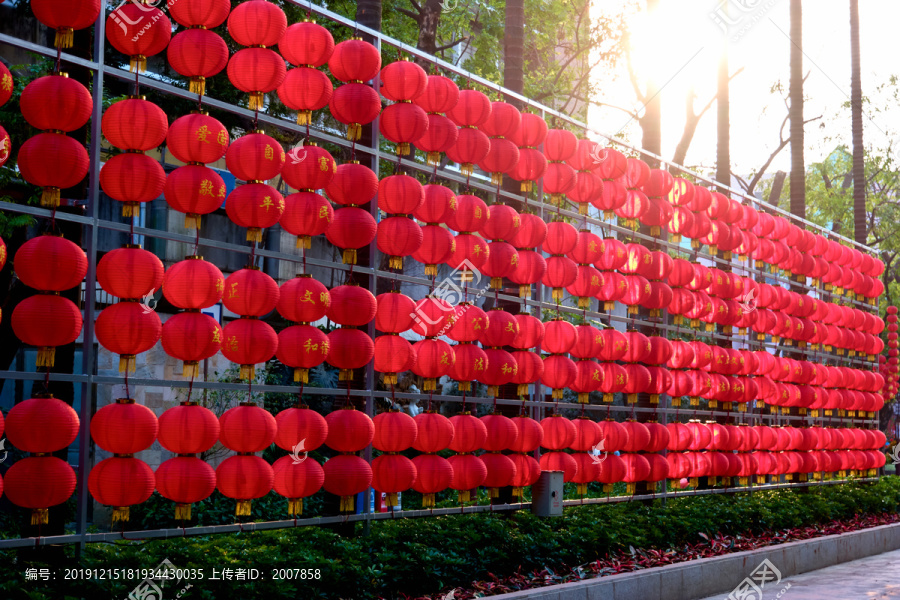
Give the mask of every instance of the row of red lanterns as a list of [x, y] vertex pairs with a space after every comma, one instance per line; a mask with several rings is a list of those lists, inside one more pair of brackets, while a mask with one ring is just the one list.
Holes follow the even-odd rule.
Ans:
[[[630, 484], [672, 478], [717, 477], [875, 469], [884, 464], [884, 456], [875, 451], [886, 441], [881, 431], [847, 428], [741, 426], [694, 422], [663, 425], [655, 422], [570, 420], [554, 415], [537, 422], [523, 415], [512, 419], [495, 413], [478, 418], [466, 413], [449, 418], [430, 411], [413, 417], [400, 412], [383, 412], [373, 420], [356, 410], [337, 410], [324, 417], [304, 407], [289, 408], [275, 416], [250, 403], [232, 408], [217, 419], [210, 410], [189, 402], [168, 410], [158, 419], [149, 409], [126, 398], [100, 409], [91, 420], [91, 434], [96, 444], [114, 455], [94, 466], [89, 477], [89, 491], [98, 502], [114, 507], [113, 520], [129, 520], [129, 507], [146, 501], [154, 489], [176, 503], [176, 519], [190, 519], [190, 505], [208, 497], [216, 487], [225, 495], [238, 501], [237, 515], [250, 514], [250, 502], [274, 489], [289, 500], [289, 513], [300, 514], [303, 498], [323, 488], [342, 497], [342, 510], [352, 509], [352, 497], [370, 486], [389, 494], [388, 505], [396, 505], [396, 494], [410, 488], [425, 494], [425, 506], [433, 505], [435, 493], [451, 487], [464, 494], [477, 486], [521, 488], [533, 484], [541, 470], [564, 470], [565, 480], [578, 483], [582, 494], [587, 483], [597, 480], [607, 486], [620, 481]], [[34, 510], [34, 523], [46, 522], [47, 508], [66, 500], [74, 490], [74, 474], [67, 464], [46, 454], [69, 446], [78, 434], [79, 419], [70, 406], [49, 396], [22, 401], [10, 411], [5, 423], [8, 438], [16, 448], [35, 454], [14, 464], [6, 475], [6, 493], [13, 503]], [[132, 455], [149, 447], [156, 440], [178, 456], [163, 463], [155, 472]], [[214, 470], [195, 455], [210, 449], [217, 440], [237, 453]], [[294, 452], [270, 466], [254, 454], [273, 444]], [[317, 450], [323, 443], [342, 454], [321, 465], [298, 453]], [[370, 464], [354, 454], [370, 444], [384, 453]], [[411, 460], [397, 453], [411, 448], [424, 453]], [[539, 463], [527, 455], [541, 447], [546, 450]], [[448, 448], [458, 454], [446, 460], [435, 453]], [[670, 451], [666, 458], [655, 452]]]

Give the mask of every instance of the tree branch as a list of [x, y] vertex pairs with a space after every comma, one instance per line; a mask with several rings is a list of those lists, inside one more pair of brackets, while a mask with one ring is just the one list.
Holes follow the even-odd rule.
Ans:
[[436, 52], [438, 52], [450, 49], [463, 42], [469, 40], [471, 36], [466, 36], [456, 40], [450, 43], [440, 46], [436, 48]]

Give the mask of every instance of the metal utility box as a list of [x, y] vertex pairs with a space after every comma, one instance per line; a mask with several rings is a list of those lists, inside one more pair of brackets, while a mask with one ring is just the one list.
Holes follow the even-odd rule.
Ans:
[[533, 514], [543, 517], [550, 517], [563, 516], [563, 495], [564, 473], [560, 471], [542, 471], [537, 481], [532, 487], [532, 501], [531, 508]]

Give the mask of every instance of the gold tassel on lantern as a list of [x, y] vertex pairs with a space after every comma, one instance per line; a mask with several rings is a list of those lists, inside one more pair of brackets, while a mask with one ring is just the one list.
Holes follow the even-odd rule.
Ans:
[[255, 378], [255, 365], [243, 365], [242, 363], [240, 370], [239, 376], [241, 380], [248, 379], [246, 380], [251, 380]]
[[660, 309], [650, 309], [649, 314], [650, 317], [657, 318], [661, 316], [661, 314]]
[[659, 394], [651, 394], [650, 397], [650, 403], [655, 405], [659, 403]]
[[182, 374], [186, 377], [199, 377], [199, 363], [196, 361], [187, 361], [183, 363], [183, 370]]
[[473, 173], [474, 167], [473, 163], [463, 163], [460, 167], [460, 171], [463, 176], [468, 177]]
[[681, 242], [682, 236], [679, 234], [672, 234], [669, 241], [675, 244], [680, 244]]
[[348, 125], [347, 135], [347, 139], [351, 141], [358, 141], [361, 137], [361, 132], [362, 126], [358, 123], [353, 123]]
[[613, 402], [615, 396], [611, 393], [604, 393], [602, 398], [603, 402], [608, 404]]
[[249, 241], [262, 242], [262, 229], [255, 227], [250, 227], [247, 231], [246, 240]]
[[587, 483], [578, 483], [577, 486], [577, 493], [582, 496], [586, 494], [587, 490]]
[[186, 214], [184, 221], [184, 227], [188, 229], [200, 229], [201, 223], [201, 215], [197, 214]]
[[716, 326], [712, 323], [706, 323], [705, 326], [705, 330], [706, 332], [710, 332], [714, 331], [715, 327]]
[[436, 388], [436, 379], [432, 378], [428, 378], [424, 380], [423, 387], [423, 391], [434, 391]]
[[558, 302], [562, 300], [563, 298], [563, 289], [561, 288], [552, 288], [552, 292], [551, 296], [554, 301]]
[[738, 482], [739, 486], [745, 487], [747, 486], [749, 482], [749, 478], [745, 476], [740, 476], [742, 477], [738, 477]]
[[519, 384], [517, 388], [517, 395], [520, 396], [524, 396], [528, 395], [529, 391], [529, 385], [527, 384]]
[[634, 495], [636, 490], [636, 484], [634, 483], [627, 483], [626, 488], [626, 493], [629, 495]]
[[405, 156], [410, 154], [410, 146], [408, 142], [403, 142], [398, 145], [398, 156]]
[[493, 185], [502, 185], [503, 179], [503, 174], [498, 172], [496, 173], [492, 173], [491, 176], [491, 181]]
[[589, 308], [591, 304], [591, 297], [579, 297], [578, 300], [578, 304], [579, 308]]
[[395, 507], [399, 505], [398, 498], [398, 493], [388, 493], [386, 496], [386, 505], [391, 507]]
[[716, 408], [718, 407], [718, 403], [717, 400], [711, 399], [708, 402], [709, 409], [710, 408]]
[[175, 511], [175, 519], [184, 521], [191, 519], [191, 504], [176, 504]]
[[711, 486], [716, 486], [717, 484], [717, 477], [713, 476], [709, 476], [708, 479], [708, 484]]
[[682, 402], [681, 397], [674, 397], [671, 399], [671, 403], [673, 407], [680, 407]]
[[492, 488], [489, 488], [489, 497], [491, 498], [495, 498], [499, 497], [499, 488], [494, 487], [490, 487]]
[[298, 383], [308, 384], [308, 369], [302, 368], [295, 368], [294, 371], [294, 382], [300, 382]]
[[236, 505], [235, 516], [249, 516], [251, 513], [251, 500], [239, 500]]
[[578, 403], [584, 404], [588, 404], [589, 402], [589, 394], [587, 393], [578, 393]]
[[607, 311], [616, 309], [615, 308], [615, 302], [613, 301], [605, 301], [604, 304], [604, 310], [608, 310]]
[[490, 397], [495, 397], [498, 395], [499, 391], [499, 386], [497, 385], [490, 385], [487, 389], [487, 396]]
[[468, 392], [471, 391], [471, 381], [462, 381], [458, 382], [458, 387], [459, 391], [464, 391]]
[[119, 372], [123, 373], [127, 371], [133, 374], [136, 370], [136, 355], [120, 355], [119, 368]]
[[33, 509], [31, 512], [31, 525], [48, 524], [49, 520], [49, 512], [47, 508], [43, 508], [39, 509]]
[[289, 499], [288, 504], [288, 515], [302, 515], [303, 507], [303, 498], [297, 498], [295, 499]]
[[558, 400], [563, 399], [564, 395], [564, 390], [561, 388], [557, 389], [553, 389], [551, 394], [552, 398]]
[[580, 215], [587, 215], [588, 213], [588, 204], [583, 203], [579, 203], [578, 206], [578, 211]]
[[502, 284], [503, 280], [502, 277], [492, 277], [490, 281], [490, 288], [493, 289], [497, 290], [502, 289]]
[[458, 492], [458, 500], [460, 504], [471, 501], [470, 500], [470, 491], [468, 490], [462, 490]]
[[691, 397], [690, 396], [689, 401], [690, 406], [699, 406], [699, 397]]
[[311, 249], [311, 236], [302, 235], [304, 236], [297, 236], [296, 244], [295, 248], [300, 248]]
[[690, 320], [690, 327], [695, 329], [699, 328], [699, 323], [700, 323], [699, 319], [695, 319], [693, 318], [691, 319]]
[[531, 192], [533, 188], [532, 181], [522, 181], [520, 184], [520, 191], [523, 192]]
[[205, 77], [199, 76], [190, 78], [189, 91], [193, 93], [201, 95], [205, 95]]
[[692, 239], [691, 242], [691, 248], [695, 250], [699, 250], [702, 245], [699, 239]]
[[766, 483], [766, 476], [764, 475], [757, 475], [756, 478], [756, 482], [759, 486]]
[[127, 217], [140, 217], [140, 204], [136, 202], [125, 202], [122, 206], [122, 216]]
[[650, 231], [651, 236], [658, 237], [660, 234], [661, 230], [659, 226], [651, 226]]
[[519, 286], [519, 294], [520, 298], [530, 298], [531, 292], [531, 284], [524, 284]]
[[632, 315], [637, 315], [639, 311], [638, 306], [634, 305], [631, 305], [627, 307], [627, 314]]
[[55, 363], [55, 347], [41, 347], [38, 352], [36, 363], [36, 367], [53, 367]]
[[513, 487], [512, 493], [512, 497], [522, 499], [523, 497], [524, 488], [522, 487]]
[[45, 187], [43, 189], [40, 203], [42, 207], [47, 207], [54, 208], [59, 206], [60, 202], [60, 188], [56, 187]]
[[56, 30], [54, 43], [55, 47], [63, 49], [73, 47], [74, 35], [74, 29], [70, 27], [61, 27]]
[[142, 55], [134, 55], [130, 57], [130, 72], [135, 73], [140, 73], [146, 70], [147, 61], [147, 57]]
[[426, 157], [426, 161], [428, 165], [433, 166], [438, 166], [440, 163], [440, 152], [427, 152]]
[[112, 522], [115, 523], [120, 521], [123, 522], [128, 522], [130, 518], [130, 508], [126, 506], [127, 507], [115, 507], [113, 511], [112, 518]]
[[341, 369], [339, 373], [339, 381], [353, 381], [353, 371], [350, 369]]
[[612, 492], [614, 488], [613, 484], [603, 484], [602, 489], [603, 492], [608, 494]]
[[390, 256], [389, 263], [389, 268], [398, 270], [402, 270], [403, 266], [403, 257], [399, 256]]
[[311, 123], [311, 110], [302, 110], [298, 111], [297, 118], [297, 125], [307, 125]]
[[354, 502], [355, 496], [341, 496], [340, 504], [339, 508], [340, 512], [348, 512], [353, 511], [355, 506]]
[[396, 385], [397, 383], [397, 374], [395, 373], [385, 373], [383, 379], [385, 384], [389, 384]]
[[433, 493], [423, 494], [422, 501], [422, 508], [433, 508], [435, 505], [435, 494]]
[[436, 276], [437, 274], [437, 265], [433, 264], [426, 264], [424, 268], [424, 274], [427, 276]]
[[357, 249], [344, 249], [342, 259], [344, 264], [357, 264]]
[[698, 478], [696, 477], [693, 477], [689, 478], [689, 486], [692, 487], [697, 487], [698, 485]]
[[635, 404], [637, 401], [637, 394], [627, 394], [627, 403], [630, 404]]

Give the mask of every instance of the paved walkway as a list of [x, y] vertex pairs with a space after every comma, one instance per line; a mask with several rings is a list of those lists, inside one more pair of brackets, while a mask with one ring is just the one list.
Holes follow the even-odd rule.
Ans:
[[[762, 600], [846, 600], [881, 600], [900, 599], [900, 550], [786, 578], [779, 583], [771, 581], [764, 585]], [[739, 592], [735, 592], [733, 598], [759, 600], [759, 596], [753, 593], [743, 595]], [[730, 593], [711, 597], [705, 600], [728, 600]]]

